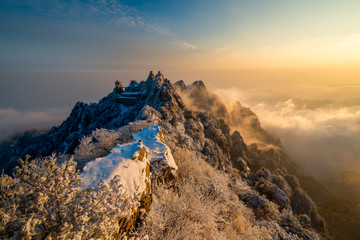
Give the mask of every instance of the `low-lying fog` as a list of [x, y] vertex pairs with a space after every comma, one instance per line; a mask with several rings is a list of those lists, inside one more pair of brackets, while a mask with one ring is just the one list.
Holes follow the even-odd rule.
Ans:
[[50, 128], [54, 125], [56, 125], [62, 122], [68, 116], [70, 112], [70, 108], [48, 108], [36, 110], [16, 110], [13, 108], [0, 108], [0, 141], [5, 140], [13, 135], [20, 134], [25, 131], [34, 129], [45, 130]]

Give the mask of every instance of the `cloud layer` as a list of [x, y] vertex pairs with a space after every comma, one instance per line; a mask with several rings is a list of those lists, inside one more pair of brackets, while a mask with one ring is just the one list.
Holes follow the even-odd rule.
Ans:
[[290, 100], [273, 105], [261, 103], [252, 108], [258, 114], [263, 126], [271, 132], [279, 136], [285, 148], [290, 156], [303, 168], [304, 172], [316, 178], [326, 178], [345, 171], [351, 170], [360, 173], [360, 150], [359, 146], [360, 138], [360, 107], [329, 109], [297, 109], [291, 98]]
[[360, 173], [360, 105], [344, 106], [337, 103], [331, 104], [331, 101], [323, 100], [296, 99], [290, 98], [281, 101], [271, 102], [256, 101], [256, 93], [251, 94], [240, 91], [236, 89], [218, 89], [215, 92], [225, 99], [226, 102], [238, 100], [251, 108], [258, 116], [263, 127], [271, 133], [281, 139], [282, 144], [292, 160], [298, 164], [303, 173], [310, 175], [319, 180], [327, 180], [345, 171], [351, 171]]
[[61, 123], [66, 117], [69, 113], [69, 109], [60, 108], [44, 109], [37, 111], [18, 111], [14, 109], [10, 108], [0, 109], [0, 141], [4, 140], [13, 134], [17, 133], [21, 133], [27, 130], [32, 129], [43, 129], [50, 128], [52, 125]]

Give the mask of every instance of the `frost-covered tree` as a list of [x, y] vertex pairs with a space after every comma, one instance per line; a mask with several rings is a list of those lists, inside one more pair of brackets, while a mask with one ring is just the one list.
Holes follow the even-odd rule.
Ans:
[[80, 162], [87, 162], [96, 158], [102, 156], [106, 155], [117, 143], [117, 139], [120, 135], [120, 133], [116, 131], [102, 128], [103, 129], [98, 129], [94, 130], [90, 136], [86, 136], [81, 139], [80, 144], [75, 151], [75, 158]]
[[116, 130], [102, 129], [104, 128], [94, 130], [91, 135], [85, 136], [80, 140], [80, 144], [75, 150], [74, 155], [75, 161], [82, 164], [94, 159], [98, 157], [102, 157], [106, 155], [110, 150], [118, 144], [128, 143], [132, 141], [132, 134], [139, 132], [141, 129], [146, 127], [150, 125], [148, 121], [138, 121], [132, 122]]
[[96, 187], [82, 190], [77, 187], [81, 181], [74, 161], [65, 156], [57, 157], [53, 155], [46, 158], [29, 161], [28, 158], [20, 161], [21, 166], [15, 169], [13, 178], [5, 174], [0, 175], [0, 235], [7, 239], [88, 239], [92, 238], [101, 239], [120, 238], [118, 219], [130, 216], [134, 203], [125, 198], [125, 190], [120, 183], [120, 178], [116, 177], [108, 184], [103, 183]]
[[194, 153], [179, 150], [173, 153], [178, 165], [178, 178], [176, 184], [176, 192], [166, 186], [156, 186], [153, 193], [156, 197], [156, 208], [153, 208], [149, 213], [143, 227], [138, 231], [140, 236], [148, 236], [152, 239], [251, 239], [250, 223], [243, 216], [247, 210], [238, 200], [236, 196], [228, 190], [229, 179], [219, 172]]

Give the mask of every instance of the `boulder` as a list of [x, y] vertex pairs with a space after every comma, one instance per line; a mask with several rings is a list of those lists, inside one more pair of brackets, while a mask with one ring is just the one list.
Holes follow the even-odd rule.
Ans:
[[239, 200], [243, 201], [246, 206], [252, 209], [254, 213], [257, 218], [267, 218], [271, 215], [271, 211], [265, 200], [261, 198], [261, 197], [254, 194], [247, 194], [245, 195], [239, 195]]
[[256, 183], [255, 188], [258, 191], [262, 194], [263, 194], [271, 201], [277, 204], [280, 208], [280, 210], [287, 207], [288, 205], [288, 200], [286, 194], [279, 188], [274, 184], [264, 179], [262, 179]]

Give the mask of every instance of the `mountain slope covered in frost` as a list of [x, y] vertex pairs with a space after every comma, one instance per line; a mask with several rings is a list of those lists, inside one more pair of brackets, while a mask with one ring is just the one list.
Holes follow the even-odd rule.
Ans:
[[[324, 220], [319, 213], [317, 206], [303, 189], [297, 177], [296, 169], [282, 149], [280, 141], [265, 131], [254, 113], [239, 103], [228, 109], [217, 96], [209, 92], [203, 82], [199, 81], [187, 86], [182, 82], [172, 83], [159, 72], [156, 76], [152, 71], [146, 80], [139, 82], [133, 81], [125, 88], [117, 81], [113, 91], [97, 103], [77, 103], [68, 118], [60, 125], [41, 135], [35, 136], [28, 134], [22, 137], [1, 162], [8, 173], [15, 169], [13, 178], [5, 174], [1, 176], [0, 223], [0, 235], [16, 239], [28, 236], [33, 239], [56, 238], [103, 238], [126, 239], [132, 238], [147, 239], [326, 239], [331, 238]], [[40, 209], [25, 210], [38, 200], [42, 204]], [[31, 156], [17, 166], [16, 158], [25, 158], [27, 153]], [[54, 206], [50, 201], [59, 202]], [[46, 187], [51, 180], [51, 188]]]

